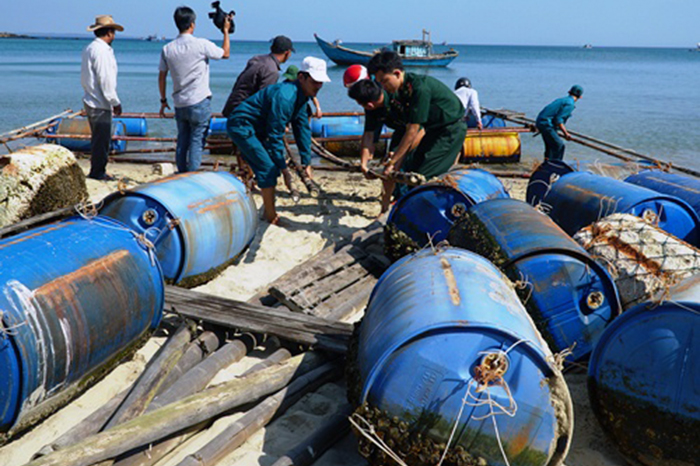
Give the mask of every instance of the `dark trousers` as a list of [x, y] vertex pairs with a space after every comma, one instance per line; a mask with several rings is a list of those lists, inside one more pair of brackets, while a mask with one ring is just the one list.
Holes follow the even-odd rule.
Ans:
[[91, 168], [88, 177], [95, 179], [102, 179], [106, 174], [106, 169], [111, 142], [112, 120], [112, 110], [99, 109], [90, 107], [85, 104], [85, 109], [90, 127], [91, 131]]
[[565, 143], [558, 134], [555, 128], [547, 127], [537, 127], [542, 136], [545, 146], [545, 151], [544, 158], [547, 160], [563, 160], [565, 149]]

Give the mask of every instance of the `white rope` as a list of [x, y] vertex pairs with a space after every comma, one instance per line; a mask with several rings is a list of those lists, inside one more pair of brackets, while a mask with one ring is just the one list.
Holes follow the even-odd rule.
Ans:
[[[401, 466], [408, 466], [392, 449], [378, 436], [373, 425], [356, 413], [355, 412], [353, 415], [348, 418], [349, 422], [356, 428], [358, 432], [364, 436], [397, 463]], [[366, 424], [367, 428], [361, 426], [352, 418], [356, 418]]]

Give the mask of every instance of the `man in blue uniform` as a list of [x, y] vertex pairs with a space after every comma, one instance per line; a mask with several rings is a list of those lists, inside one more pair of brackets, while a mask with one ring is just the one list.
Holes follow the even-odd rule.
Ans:
[[312, 57], [306, 57], [302, 63], [297, 80], [268, 86], [250, 97], [235, 108], [228, 118], [227, 129], [229, 135], [255, 173], [256, 181], [262, 192], [265, 219], [272, 224], [278, 224], [279, 220], [275, 207], [275, 189], [280, 172], [286, 169], [284, 138], [286, 125], [291, 122], [302, 165], [310, 175], [310, 161], [311, 133], [309, 125], [308, 99], [315, 97], [325, 82], [330, 82], [326, 69], [325, 61]]
[[565, 144], [558, 134], [556, 130], [560, 129], [568, 141], [571, 137], [565, 126], [575, 108], [576, 101], [580, 99], [583, 93], [583, 88], [578, 85], [574, 85], [569, 91], [568, 96], [555, 100], [544, 108], [537, 117], [536, 122], [536, 126], [541, 134], [545, 144], [545, 152], [544, 156], [545, 160], [563, 160], [565, 149]]

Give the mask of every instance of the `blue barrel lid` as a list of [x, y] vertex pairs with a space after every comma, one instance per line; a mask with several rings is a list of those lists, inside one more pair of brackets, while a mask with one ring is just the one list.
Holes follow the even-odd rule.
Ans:
[[398, 229], [406, 234], [421, 247], [429, 242], [426, 236], [430, 235], [434, 245], [446, 238], [451, 227], [466, 211], [471, 206], [492, 198], [507, 198], [509, 195], [500, 180], [489, 172], [479, 169], [463, 169], [450, 172], [440, 177], [438, 181], [428, 183], [413, 189], [399, 199], [392, 208], [387, 223], [393, 223]]

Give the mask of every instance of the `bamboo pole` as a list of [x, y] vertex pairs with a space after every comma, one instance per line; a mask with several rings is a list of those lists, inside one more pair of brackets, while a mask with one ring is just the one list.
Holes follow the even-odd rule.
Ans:
[[[219, 350], [193, 369], [167, 391], [154, 399], [147, 409], [147, 413], [177, 401], [201, 390], [213, 379], [219, 371], [238, 361], [251, 351], [255, 344], [255, 337], [249, 334], [245, 334], [240, 338], [226, 344]], [[164, 440], [140, 449], [125, 456], [115, 463], [116, 466], [149, 466], [156, 463], [161, 458], [199, 432], [210, 425], [210, 421], [206, 420]], [[244, 373], [243, 375], [253, 374], [258, 364]], [[282, 362], [283, 359], [276, 358], [275, 363]], [[259, 369], [270, 367], [265, 365]], [[275, 339], [277, 346], [280, 342]]]
[[155, 396], [146, 409], [146, 411], [152, 410], [151, 407], [157, 399], [161, 397], [164, 392], [172, 390], [173, 385], [179, 385], [186, 374], [218, 349], [220, 341], [217, 335], [210, 331], [205, 331], [188, 344], [184, 352], [175, 366], [165, 377], [163, 381], [160, 385]]
[[[411, 186], [418, 186], [426, 182], [426, 181], [422, 174], [406, 172], [395, 172], [388, 176], [386, 176], [380, 171], [373, 169], [369, 169], [371, 174], [380, 179], [392, 179], [397, 182]], [[321, 146], [316, 140], [312, 138], [312, 150], [320, 156], [330, 162], [345, 168], [349, 171], [361, 173], [362, 171], [359, 164], [349, 162], [335, 155]]]
[[215, 465], [245, 442], [251, 436], [274, 418], [281, 415], [304, 395], [330, 380], [341, 375], [338, 365], [330, 362], [298, 378], [288, 386], [248, 411], [242, 417], [225, 429], [206, 445], [196, 452], [184, 458], [177, 466], [211, 466]]
[[147, 406], [156, 394], [168, 373], [175, 367], [190, 343], [195, 327], [193, 321], [186, 321], [179, 328], [158, 351], [134, 385], [134, 387], [107, 424], [104, 426], [105, 431], [134, 418], [144, 412]]
[[[665, 166], [672, 167], [678, 171], [698, 177], [700, 177], [700, 171], [681, 166], [674, 165], [670, 162], [660, 160], [648, 155], [642, 154], [634, 150], [625, 148], [584, 134], [573, 131], [569, 131], [570, 135], [573, 136], [570, 140], [595, 150], [625, 161], [635, 161], [632, 157], [656, 164], [660, 166]], [[535, 128], [535, 120], [527, 118], [522, 114], [514, 114], [508, 111], [499, 110], [484, 109], [486, 113], [532, 128]]]
[[288, 452], [277, 460], [272, 466], [309, 466], [324, 454], [328, 449], [339, 441], [349, 432], [350, 428], [348, 418], [352, 412], [351, 405], [345, 404], [338, 409], [335, 414], [315, 430], [310, 436], [306, 438], [296, 447]]
[[0, 142], [7, 142], [3, 140], [8, 137], [14, 136], [16, 134], [25, 132], [28, 130], [50, 123], [59, 118], [61, 118], [69, 114], [73, 113], [73, 110], [69, 109], [55, 115], [28, 125], [0, 134]]
[[43, 214], [38, 215], [7, 226], [0, 229], [0, 238], [2, 238], [16, 234], [20, 232], [37, 226], [64, 218], [74, 213], [75, 211], [73, 206], [67, 207]]
[[279, 390], [288, 384], [295, 374], [305, 373], [318, 367], [324, 360], [317, 354], [307, 353], [293, 358], [286, 362], [243, 378], [233, 380], [191, 396], [127, 422], [112, 429], [88, 438], [81, 443], [30, 462], [27, 466], [88, 466], [115, 457], [133, 449], [149, 444], [223, 413]]

